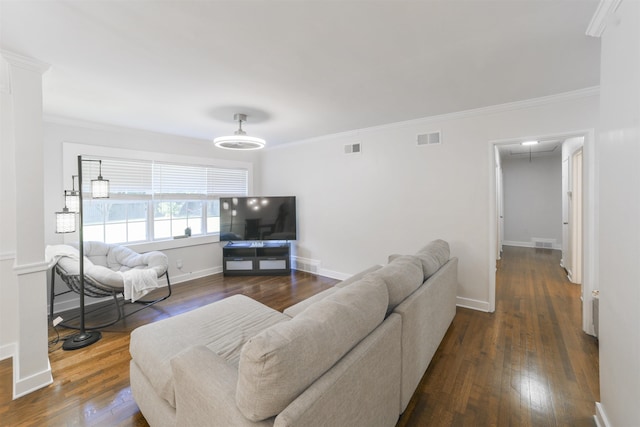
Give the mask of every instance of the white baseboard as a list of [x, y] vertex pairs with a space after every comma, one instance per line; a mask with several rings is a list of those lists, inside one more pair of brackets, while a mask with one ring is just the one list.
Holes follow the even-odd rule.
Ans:
[[[534, 242], [511, 241], [506, 241], [506, 240], [502, 242], [503, 246], [510, 246], [521, 247], [534, 248], [536, 247]], [[558, 250], [562, 250], [562, 248], [561, 244], [555, 243], [554, 242], [551, 249]]]
[[502, 242], [503, 246], [507, 246], [524, 247], [533, 247], [533, 243], [531, 242], [508, 241], [507, 241], [506, 240]]
[[351, 274], [344, 273], [327, 269], [321, 267], [321, 262], [318, 260], [308, 258], [293, 256], [291, 258], [291, 265], [292, 269], [335, 279], [340, 280], [344, 280], [352, 276]]
[[[215, 267], [197, 271], [195, 272], [189, 272], [178, 275], [173, 276], [172, 275], [170, 279], [172, 284], [177, 284], [191, 280], [200, 278], [215, 274], [222, 273], [223, 271], [222, 265], [217, 267]], [[166, 280], [165, 285], [166, 287]]]
[[291, 268], [297, 270], [306, 272], [314, 274], [319, 274], [320, 266], [320, 261], [318, 260], [295, 256], [291, 256]]
[[596, 405], [596, 413], [594, 416], [594, 420], [597, 426], [598, 427], [613, 427], [611, 423], [609, 421], [607, 417], [603, 406], [600, 402], [596, 402], [595, 407]]
[[17, 350], [17, 343], [11, 343], [0, 346], [0, 360], [12, 358], [13, 384], [13, 398], [14, 400], [41, 388], [45, 387], [53, 383], [53, 379], [50, 362], [47, 359], [47, 369], [24, 378], [19, 378], [19, 362]]
[[338, 280], [345, 280], [350, 277], [354, 275], [352, 274], [348, 274], [330, 270], [326, 269], [320, 269], [318, 273], [320, 275], [326, 277], [332, 278]]
[[567, 278], [570, 282], [575, 283], [572, 277], [573, 275], [572, 270], [565, 267], [564, 266], [566, 273], [567, 271]]
[[13, 358], [13, 365], [14, 380], [13, 391], [13, 398], [14, 400], [32, 392], [47, 386], [53, 383], [53, 380], [50, 362], [47, 359], [47, 369], [45, 370], [29, 376], [25, 378], [18, 378], [19, 367], [17, 362], [19, 358]]
[[484, 312], [489, 312], [489, 308], [490, 306], [488, 302], [466, 298], [461, 297], [457, 297], [456, 305], [459, 307], [471, 309]]

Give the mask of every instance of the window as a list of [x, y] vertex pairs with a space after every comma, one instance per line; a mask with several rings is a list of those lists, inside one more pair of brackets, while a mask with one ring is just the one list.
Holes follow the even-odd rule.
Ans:
[[[163, 201], [154, 203], [153, 224], [154, 222], [154, 240], [169, 238], [173, 236], [184, 234], [184, 231], [188, 226], [191, 230], [191, 235], [199, 235], [205, 232], [219, 232], [219, 228], [209, 228], [203, 225], [205, 221], [203, 214], [205, 208], [203, 201]], [[218, 216], [220, 212], [216, 211], [209, 214]]]
[[110, 181], [110, 197], [106, 199], [92, 199], [90, 195], [90, 180], [97, 177], [99, 164], [95, 162], [83, 162], [83, 192], [85, 196], [83, 205], [84, 239], [111, 243], [130, 243], [169, 239], [186, 234], [186, 227], [190, 228], [192, 236], [219, 233], [219, 196], [248, 195], [248, 170], [240, 168], [224, 168], [201, 165], [193, 165], [143, 160], [108, 159], [102, 158], [102, 176]]

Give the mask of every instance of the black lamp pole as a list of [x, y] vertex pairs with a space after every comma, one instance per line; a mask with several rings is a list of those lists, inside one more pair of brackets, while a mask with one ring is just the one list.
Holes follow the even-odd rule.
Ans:
[[73, 350], [83, 348], [92, 344], [101, 339], [101, 333], [98, 331], [86, 331], [85, 326], [84, 293], [84, 252], [83, 229], [83, 201], [82, 172], [82, 156], [78, 156], [78, 171], [79, 193], [79, 269], [80, 291], [79, 295], [80, 299], [80, 327], [79, 332], [68, 337], [65, 341], [62, 347], [65, 350]]

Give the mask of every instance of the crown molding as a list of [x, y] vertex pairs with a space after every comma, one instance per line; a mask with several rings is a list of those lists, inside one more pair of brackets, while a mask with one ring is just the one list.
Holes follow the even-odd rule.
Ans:
[[586, 31], [586, 35], [599, 38], [601, 37], [607, 26], [610, 21], [610, 18], [615, 12], [619, 6], [622, 0], [601, 0], [598, 5], [598, 6]]
[[9, 51], [0, 49], [0, 54], [10, 65], [30, 71], [41, 73], [41, 74], [45, 72], [50, 68], [50, 64], [44, 62], [36, 59], [25, 56]]
[[283, 144], [273, 147], [266, 148], [262, 151], [268, 151], [281, 149], [320, 141], [324, 141], [334, 139], [348, 139], [358, 137], [363, 133], [380, 131], [417, 126], [429, 125], [444, 121], [458, 120], [486, 115], [542, 106], [559, 102], [564, 102], [599, 95], [600, 90], [599, 86], [588, 87], [588, 88], [520, 101], [507, 103], [433, 116], [360, 129], [331, 134], [297, 141], [292, 143]]
[[9, 63], [6, 61], [0, 61], [0, 93], [7, 94], [11, 94], [11, 82], [9, 68]]

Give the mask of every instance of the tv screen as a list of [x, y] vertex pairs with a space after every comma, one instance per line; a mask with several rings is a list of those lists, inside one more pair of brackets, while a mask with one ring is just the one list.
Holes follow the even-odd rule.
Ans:
[[287, 197], [238, 197], [220, 198], [220, 241], [273, 240], [296, 240], [297, 236], [296, 199], [294, 195]]

